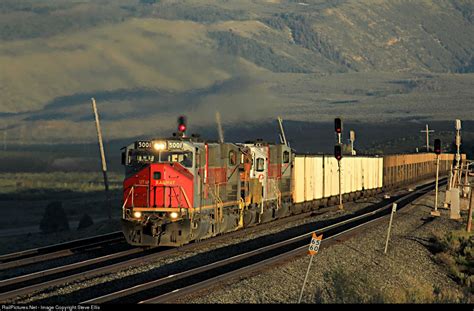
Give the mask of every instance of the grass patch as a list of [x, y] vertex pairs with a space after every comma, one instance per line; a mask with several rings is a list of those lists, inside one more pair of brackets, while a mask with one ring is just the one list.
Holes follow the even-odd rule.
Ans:
[[[22, 194], [46, 193], [65, 192], [69, 191], [82, 193], [99, 192], [104, 190], [103, 177], [101, 173], [81, 172], [51, 172], [47, 173], [2, 173], [0, 176], [0, 196], [8, 195], [15, 196]], [[119, 190], [122, 186], [123, 174], [108, 172], [110, 190]]]
[[471, 293], [474, 293], [474, 234], [465, 232], [464, 230], [456, 230], [435, 239], [435, 248], [437, 251], [436, 260], [447, 268], [450, 274], [454, 279], [458, 283], [465, 287], [465, 289]]
[[335, 269], [324, 274], [324, 280], [327, 285], [326, 290], [318, 289], [315, 294], [314, 303], [356, 303], [360, 304], [377, 303], [458, 303], [467, 302], [467, 298], [450, 289], [441, 289], [412, 278], [407, 279], [408, 286], [393, 288], [395, 289], [384, 288], [370, 280], [367, 274], [344, 270], [342, 267], [336, 267]]

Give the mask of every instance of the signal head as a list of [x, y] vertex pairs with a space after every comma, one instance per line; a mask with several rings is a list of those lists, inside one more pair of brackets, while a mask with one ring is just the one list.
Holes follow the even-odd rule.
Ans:
[[339, 145], [335, 145], [334, 150], [334, 155], [335, 157], [339, 162], [342, 158], [342, 149], [341, 145], [337, 144]]
[[339, 118], [335, 118], [335, 132], [339, 134], [342, 133], [342, 120]]
[[441, 155], [441, 143], [440, 139], [435, 139], [434, 144], [434, 150], [435, 154], [439, 155], [440, 153]]
[[183, 133], [185, 132], [187, 128], [186, 123], [186, 117], [184, 116], [180, 116], [178, 119], [178, 132]]

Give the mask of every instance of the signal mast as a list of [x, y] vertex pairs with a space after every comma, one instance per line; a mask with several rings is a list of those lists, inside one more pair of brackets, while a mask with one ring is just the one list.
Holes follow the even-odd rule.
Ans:
[[338, 141], [336, 145], [334, 147], [334, 155], [338, 163], [339, 183], [339, 209], [344, 209], [342, 199], [342, 188], [341, 171], [342, 149], [342, 120], [339, 118], [335, 118], [335, 131], [337, 135]]

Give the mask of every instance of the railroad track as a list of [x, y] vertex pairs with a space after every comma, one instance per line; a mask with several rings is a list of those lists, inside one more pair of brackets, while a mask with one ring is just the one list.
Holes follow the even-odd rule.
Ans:
[[[160, 303], [169, 302], [217, 284], [217, 283], [263, 269], [269, 265], [305, 254], [312, 231], [285, 240], [236, 255], [201, 266], [163, 277], [155, 280], [81, 302], [83, 304], [122, 303]], [[323, 248], [338, 237], [349, 233], [353, 234], [357, 230], [366, 225], [380, 220], [390, 213], [393, 201], [381, 208], [316, 230], [316, 234], [324, 234], [324, 241]], [[434, 189], [434, 184], [429, 184], [394, 201], [398, 206], [398, 211], [416, 199]]]
[[[49, 269], [39, 271], [0, 281], [0, 303], [5, 302], [17, 297], [33, 293], [56, 286], [105, 274], [119, 271], [125, 268], [154, 262], [159, 258], [187, 251], [206, 244], [212, 243], [238, 235], [246, 234], [242, 231], [233, 232], [210, 239], [204, 240], [200, 242], [186, 245], [179, 248], [166, 248], [162, 247], [153, 249], [134, 248], [127, 250], [70, 264]], [[6, 255], [5, 258], [16, 258], [20, 257], [24, 254], [32, 256], [24, 259], [32, 260], [38, 256], [36, 250], [29, 250], [27, 251]], [[56, 252], [66, 252], [71, 250], [66, 247], [70, 245], [77, 246], [77, 241], [45, 247], [46, 250], [56, 250], [59, 246], [65, 248]], [[288, 218], [276, 220], [277, 221], [250, 228], [245, 232], [250, 232], [263, 229], [267, 226], [274, 225], [288, 221]], [[325, 212], [315, 213], [315, 211], [292, 216], [292, 220], [307, 217], [311, 214], [322, 214]], [[54, 251], [53, 252], [44, 254], [50, 258], [59, 258]], [[91, 238], [95, 242], [99, 236]], [[104, 241], [96, 243], [106, 243]]]
[[21, 267], [29, 264], [42, 262], [74, 255], [94, 248], [115, 243], [126, 242], [121, 231], [117, 231], [110, 233], [96, 236], [48, 246], [13, 253], [0, 256], [0, 271]]
[[[5, 280], [0, 281], [0, 302], [7, 302], [20, 296], [30, 294], [61, 285], [119, 271], [131, 267], [142, 266], [153, 262], [162, 257], [188, 251], [205, 244], [211, 243], [237, 235], [247, 234], [254, 231], [263, 229], [267, 226], [276, 225], [287, 222], [289, 218], [303, 218], [315, 213], [314, 211], [286, 218], [244, 230], [237, 231], [196, 243], [186, 245], [180, 248], [166, 249], [157, 249], [145, 250], [136, 248], [55, 268], [36, 272]], [[241, 262], [260, 256], [266, 261], [270, 259], [269, 252], [280, 253], [285, 248], [294, 249], [299, 242], [301, 247], [307, 247], [308, 241], [307, 233], [285, 241], [281, 241], [275, 244], [268, 245], [261, 249], [252, 250], [232, 257], [234, 259], [225, 259], [197, 268], [164, 277], [152, 282], [135, 286], [129, 289], [86, 301], [88, 303], [97, 303], [120, 300], [127, 296], [127, 300], [136, 295], [142, 295], [145, 289], [167, 286], [172, 282], [178, 281], [200, 280], [195, 276], [203, 274], [213, 276], [201, 282], [211, 282], [212, 277], [221, 278], [227, 274], [214, 275], [210, 272], [220, 268], [230, 270], [236, 270], [245, 267], [229, 268], [229, 264], [241, 265]], [[373, 211], [352, 217], [348, 216], [340, 222], [328, 226], [320, 230], [331, 230], [344, 224], [353, 223], [359, 219], [365, 219]], [[134, 302], [147, 301], [147, 299], [131, 300]], [[385, 203], [391, 206], [392, 200]], [[423, 186], [417, 193], [428, 186]], [[171, 297], [169, 293], [166, 297]]]

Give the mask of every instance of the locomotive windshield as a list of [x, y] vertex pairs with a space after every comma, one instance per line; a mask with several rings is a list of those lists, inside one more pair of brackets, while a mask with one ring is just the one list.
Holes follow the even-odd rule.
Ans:
[[193, 166], [193, 153], [190, 151], [163, 151], [141, 150], [131, 150], [129, 156], [129, 165], [135, 166], [136, 165], [141, 165], [155, 163], [171, 163], [178, 162], [184, 166], [190, 168]]

